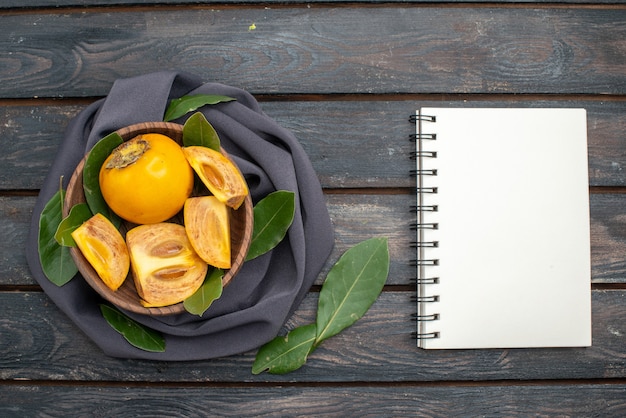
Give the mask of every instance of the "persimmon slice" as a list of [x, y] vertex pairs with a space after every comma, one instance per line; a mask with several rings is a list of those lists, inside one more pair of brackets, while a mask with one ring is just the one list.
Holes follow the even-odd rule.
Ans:
[[248, 193], [248, 188], [245, 179], [235, 164], [223, 154], [213, 149], [201, 146], [191, 146], [182, 148], [187, 160], [198, 176], [208, 189], [218, 200], [235, 209], [240, 207]]
[[106, 285], [108, 287], [114, 291], [118, 289], [124, 281], [128, 274], [129, 270], [129, 254], [123, 238], [118, 230], [106, 217], [99, 213], [97, 213], [72, 232], [71, 235], [83, 255]]
[[193, 197], [186, 200], [184, 207], [184, 221], [187, 234], [192, 246], [200, 257], [209, 264], [218, 268], [227, 269], [231, 267], [231, 243], [229, 217], [229, 208], [214, 196], [203, 196], [201, 197]]
[[184, 226], [172, 223], [143, 224], [127, 231], [126, 242], [129, 250], [131, 262], [131, 269], [137, 292], [142, 300], [142, 304], [147, 307], [156, 307], [172, 305], [182, 301], [189, 297], [202, 285], [208, 268], [207, 263], [200, 258], [191, 245], [186, 233]]

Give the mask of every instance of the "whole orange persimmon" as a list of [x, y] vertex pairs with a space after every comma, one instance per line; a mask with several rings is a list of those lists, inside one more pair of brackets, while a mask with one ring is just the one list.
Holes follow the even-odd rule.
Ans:
[[193, 170], [184, 155], [181, 147], [172, 139], [164, 135], [151, 133], [137, 136], [117, 147], [104, 162], [99, 173], [99, 182], [102, 194], [106, 202], [115, 213], [128, 221], [139, 224], [150, 224], [165, 221], [180, 211], [192, 191], [194, 179]]

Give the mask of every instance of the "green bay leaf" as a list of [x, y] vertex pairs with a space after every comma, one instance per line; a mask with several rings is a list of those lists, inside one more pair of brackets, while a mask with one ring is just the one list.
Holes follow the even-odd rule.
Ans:
[[121, 223], [121, 219], [108, 206], [102, 195], [99, 182], [99, 175], [101, 167], [106, 159], [116, 147], [124, 142], [122, 137], [118, 134], [114, 132], [103, 138], [94, 145], [87, 156], [83, 169], [83, 187], [86, 201], [90, 209], [93, 214], [100, 213], [106, 217], [118, 228]]
[[252, 237], [250, 247], [246, 257], [246, 261], [253, 259], [271, 250], [282, 241], [293, 221], [295, 212], [295, 193], [290, 191], [283, 190], [279, 190], [269, 194], [255, 205], [254, 210], [254, 223]]
[[71, 235], [72, 232], [86, 221], [93, 216], [87, 204], [85, 203], [81, 203], [73, 206], [70, 210], [69, 214], [60, 223], [55, 234], [55, 239], [60, 245], [70, 247], [75, 247], [76, 243]]
[[110, 326], [123, 336], [129, 343], [135, 347], [145, 351], [156, 352], [165, 352], [165, 342], [164, 337], [160, 333], [145, 326], [133, 320], [114, 307], [104, 304], [100, 304], [101, 313]]
[[318, 304], [317, 320], [317, 334], [315, 345], [319, 345], [322, 341], [340, 332], [361, 318], [378, 297], [387, 279], [389, 268], [389, 261], [388, 240], [384, 238], [371, 238], [356, 245], [345, 252], [329, 272], [320, 292]]
[[186, 121], [183, 127], [183, 146], [202, 146], [207, 147], [219, 152], [221, 151], [220, 146], [220, 140], [218, 134], [202, 113], [197, 112]]
[[62, 211], [65, 194], [64, 190], [58, 190], [44, 206], [39, 221], [38, 246], [38, 251], [42, 269], [47, 278], [53, 283], [58, 286], [62, 286], [68, 282], [75, 276], [78, 271], [67, 247], [60, 245], [55, 238], [56, 232], [62, 220]]
[[208, 273], [202, 286], [192, 295], [183, 302], [184, 307], [189, 313], [202, 316], [204, 313], [212, 304], [216, 300], [221, 296], [223, 288], [222, 283], [222, 279], [224, 275], [224, 271], [216, 268]]
[[292, 329], [286, 336], [280, 336], [275, 338], [261, 347], [258, 351], [252, 369], [252, 374], [259, 374], [265, 371], [271, 374], [283, 374], [291, 372], [301, 367], [306, 361], [308, 356], [312, 350], [316, 337], [316, 324], [309, 324]]
[[237, 99], [231, 97], [219, 95], [196, 94], [198, 95], [187, 95], [177, 99], [172, 100], [166, 110], [164, 117], [165, 122], [171, 121], [183, 116], [187, 113], [196, 110], [205, 105], [212, 105], [224, 102], [233, 101]]

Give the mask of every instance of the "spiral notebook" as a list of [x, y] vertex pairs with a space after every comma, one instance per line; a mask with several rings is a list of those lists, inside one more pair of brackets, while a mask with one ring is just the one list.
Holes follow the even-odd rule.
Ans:
[[554, 347], [591, 346], [590, 235], [586, 119], [585, 109], [566, 109], [422, 108], [411, 118], [416, 124], [414, 153], [417, 199], [415, 209], [417, 300], [417, 339], [419, 348], [430, 349]]

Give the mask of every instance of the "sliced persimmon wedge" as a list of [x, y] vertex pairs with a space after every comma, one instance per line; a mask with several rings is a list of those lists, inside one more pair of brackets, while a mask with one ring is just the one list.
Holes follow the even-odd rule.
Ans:
[[97, 213], [72, 232], [71, 235], [80, 251], [102, 280], [111, 290], [115, 291], [121, 286], [128, 274], [129, 270], [129, 255], [126, 244], [122, 236], [118, 230], [106, 217], [99, 213]]
[[202, 196], [187, 199], [184, 206], [184, 218], [185, 228], [190, 242], [197, 253], [205, 262], [217, 268], [226, 269], [231, 268], [231, 240], [230, 231], [229, 208], [222, 202], [214, 196]]
[[203, 183], [218, 200], [235, 209], [239, 208], [248, 194], [248, 188], [245, 180], [238, 168], [233, 162], [222, 153], [207, 147], [199, 146], [190, 146], [183, 148], [184, 155], [189, 163]]

